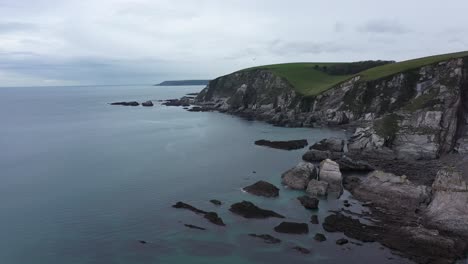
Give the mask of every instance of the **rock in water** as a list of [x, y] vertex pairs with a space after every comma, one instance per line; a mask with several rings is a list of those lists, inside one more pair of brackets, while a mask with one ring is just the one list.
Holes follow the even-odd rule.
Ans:
[[315, 240], [321, 242], [326, 241], [326, 239], [325, 235], [321, 234], [322, 233], [317, 233], [314, 237]]
[[313, 224], [319, 224], [319, 220], [317, 215], [312, 215], [311, 217], [311, 221], [309, 221]]
[[338, 245], [343, 245], [348, 243], [349, 241], [347, 239], [343, 238], [339, 239], [336, 241], [337, 246]]
[[334, 192], [338, 192], [341, 193], [342, 191], [342, 175], [340, 171], [339, 165], [335, 162], [329, 159], [326, 159], [320, 163], [319, 181], [326, 181], [329, 185], [329, 190]]
[[277, 226], [273, 229], [277, 232], [281, 233], [300, 234], [307, 234], [309, 231], [308, 226], [306, 223], [286, 222], [282, 222]]
[[209, 212], [205, 214], [204, 217], [212, 223], [221, 226], [225, 226], [224, 222], [223, 221], [217, 214], [218, 213], [213, 212]]
[[277, 141], [261, 140], [255, 141], [255, 145], [263, 146], [267, 146], [267, 147], [285, 150], [294, 150], [303, 148], [307, 146], [308, 144], [307, 140], [303, 139], [301, 140], [281, 141]]
[[218, 200], [214, 199], [210, 200], [211, 203], [218, 206], [222, 205], [222, 202]]
[[110, 104], [112, 105], [116, 105], [131, 106], [138, 106], [139, 104], [139, 103], [135, 101], [132, 101], [128, 102], [115, 102]]
[[281, 240], [272, 236], [268, 234], [263, 234], [259, 235], [255, 234], [249, 234], [249, 236], [263, 239], [265, 243], [270, 244], [276, 244], [281, 242]]
[[184, 224], [184, 226], [185, 226], [192, 229], [202, 230], [206, 230], [206, 228], [204, 228], [197, 226], [189, 224]]
[[181, 209], [186, 209], [196, 213], [199, 214], [203, 214], [203, 215], [207, 213], [207, 212], [194, 207], [188, 204], [181, 202], [177, 202], [176, 204], [171, 207]]
[[301, 162], [293, 168], [283, 173], [282, 178], [282, 183], [292, 189], [304, 190], [311, 179], [317, 178], [317, 170], [315, 166], [311, 163], [307, 162]]
[[152, 101], [145, 101], [147, 102], [143, 102], [142, 105], [142, 106], [147, 107], [152, 107], [154, 105]]
[[279, 189], [275, 186], [265, 181], [259, 181], [251, 185], [244, 188], [242, 189], [249, 193], [259, 196], [270, 197], [278, 197], [279, 193]]
[[329, 184], [328, 183], [324, 181], [320, 181], [313, 179], [308, 183], [306, 191], [309, 195], [316, 197], [321, 196], [326, 196], [328, 192], [328, 188]]
[[308, 196], [301, 196], [297, 198], [306, 209], [318, 209], [319, 201], [317, 198], [313, 198]]
[[307, 249], [299, 246], [294, 246], [296, 247], [291, 248], [303, 254], [310, 254], [310, 250]]
[[229, 210], [234, 213], [242, 216], [246, 218], [259, 218], [259, 219], [271, 217], [283, 218], [285, 217], [273, 211], [260, 208], [256, 206], [252, 203], [247, 201], [243, 201], [243, 202], [233, 204]]

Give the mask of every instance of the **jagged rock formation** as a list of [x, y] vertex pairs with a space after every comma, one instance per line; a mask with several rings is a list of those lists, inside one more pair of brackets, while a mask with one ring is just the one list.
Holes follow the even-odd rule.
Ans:
[[287, 80], [266, 69], [247, 70], [220, 77], [212, 81], [197, 97], [195, 101], [204, 107], [267, 121], [276, 125], [291, 126], [340, 125], [349, 124], [364, 127], [357, 131], [350, 143], [350, 151], [365, 151], [382, 150], [385, 155], [390, 154], [399, 159], [434, 159], [445, 153], [452, 151], [468, 154], [468, 111], [466, 90], [468, 82], [468, 58], [457, 58], [407, 71], [372, 81], [363, 81], [358, 75], [314, 97], [305, 97], [297, 93]]

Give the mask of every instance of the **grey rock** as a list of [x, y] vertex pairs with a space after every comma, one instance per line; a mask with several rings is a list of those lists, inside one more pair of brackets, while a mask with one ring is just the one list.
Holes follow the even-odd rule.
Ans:
[[329, 159], [326, 159], [320, 163], [319, 178], [320, 181], [328, 182], [329, 186], [329, 190], [335, 192], [341, 192], [342, 190], [342, 174], [341, 174], [339, 165], [335, 162]]
[[345, 156], [344, 156], [337, 160], [336, 161], [339, 165], [341, 171], [364, 171], [366, 172], [375, 170], [375, 168], [370, 164], [366, 161], [362, 160], [354, 160], [349, 157]]
[[316, 143], [310, 147], [311, 151], [313, 149], [322, 151], [339, 152], [343, 152], [344, 150], [345, 142], [343, 139], [337, 138], [328, 138], [322, 140], [317, 143]]
[[301, 162], [293, 168], [287, 171], [281, 176], [282, 180], [282, 183], [292, 189], [305, 190], [310, 180], [317, 177], [317, 170], [315, 166], [311, 163], [307, 162]]
[[297, 198], [303, 206], [307, 209], [318, 209], [319, 201], [317, 198], [315, 198], [307, 196], [301, 196]]
[[258, 196], [271, 197], [278, 197], [279, 193], [279, 189], [275, 186], [265, 181], [259, 181], [242, 189], [246, 191], [247, 192]]
[[150, 107], [154, 106], [153, 102], [151, 101], [145, 101], [147, 102], [143, 102], [141, 105], [145, 107]]
[[314, 237], [315, 240], [319, 242], [327, 241], [326, 240], [326, 239], [325, 235], [321, 234], [322, 233], [317, 233]]
[[328, 186], [329, 186], [328, 182], [315, 180], [316, 179], [313, 179], [308, 183], [306, 191], [309, 195], [316, 197], [322, 196], [326, 196], [328, 192]]

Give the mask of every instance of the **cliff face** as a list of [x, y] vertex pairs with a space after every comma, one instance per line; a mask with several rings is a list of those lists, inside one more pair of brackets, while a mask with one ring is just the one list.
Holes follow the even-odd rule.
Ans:
[[315, 97], [305, 97], [295, 92], [292, 85], [286, 80], [265, 69], [243, 71], [220, 77], [212, 81], [208, 85], [197, 97], [197, 103], [209, 108], [241, 115], [246, 115], [281, 126], [352, 125], [362, 126], [350, 140], [349, 150], [361, 152], [379, 150], [390, 152], [398, 158], [432, 159], [451, 151], [468, 153], [468, 59], [459, 58], [426, 66], [373, 81], [362, 81], [359, 76], [338, 85]]

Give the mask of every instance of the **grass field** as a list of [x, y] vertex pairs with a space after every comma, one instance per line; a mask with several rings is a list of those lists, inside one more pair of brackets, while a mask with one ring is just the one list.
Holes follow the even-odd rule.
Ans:
[[347, 80], [354, 76], [358, 75], [362, 76], [363, 80], [374, 80], [396, 74], [402, 72], [450, 59], [468, 56], [468, 51], [460, 52], [433, 56], [405, 61], [389, 64], [368, 69], [353, 75], [330, 75], [323, 71], [316, 69], [316, 64], [318, 67], [348, 64], [346, 63], [291, 63], [268, 65], [255, 67], [242, 70], [245, 71], [256, 69], [267, 69], [272, 71], [278, 75], [287, 79], [295, 88], [300, 93], [307, 96], [314, 96], [319, 94], [342, 82]]

